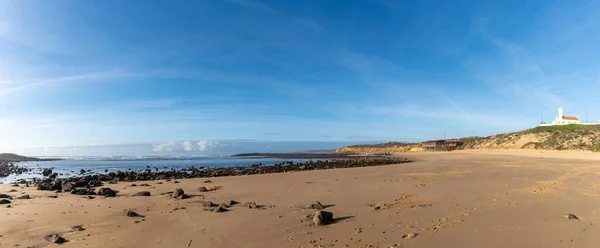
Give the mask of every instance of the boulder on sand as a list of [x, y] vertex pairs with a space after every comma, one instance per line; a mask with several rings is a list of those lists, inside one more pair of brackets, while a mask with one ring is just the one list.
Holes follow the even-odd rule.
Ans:
[[226, 204], [222, 203], [214, 209], [213, 212], [217, 212], [218, 213], [222, 212], [226, 212], [228, 211], [227, 206]]
[[185, 196], [184, 190], [180, 188], [176, 188], [174, 192], [173, 191], [172, 196], [173, 198], [177, 198], [186, 199], [190, 197], [186, 195]]
[[319, 201], [315, 201], [313, 202], [306, 207], [309, 209], [313, 209], [320, 210], [324, 209], [324, 207]]
[[50, 242], [53, 243], [60, 244], [68, 242], [68, 241], [59, 235], [57, 234], [51, 234], [53, 235], [46, 236], [45, 239]]
[[71, 191], [71, 194], [80, 195], [96, 195], [96, 194], [93, 189], [83, 188], [76, 188]]
[[313, 222], [317, 225], [321, 226], [324, 225], [328, 225], [334, 223], [333, 213], [321, 210], [316, 212], [313, 218]]
[[143, 196], [151, 196], [151, 193], [148, 191], [141, 191], [133, 195], [134, 197]]
[[104, 196], [107, 197], [116, 197], [116, 192], [110, 188], [102, 188], [98, 191], [98, 195]]
[[125, 214], [129, 217], [144, 217], [144, 216], [137, 213], [133, 211], [127, 211], [127, 214]]
[[258, 205], [254, 202], [247, 202], [242, 205], [242, 206], [247, 208], [254, 209], [258, 208]]
[[63, 182], [62, 185], [62, 191], [64, 192], [68, 192], [72, 191], [75, 187], [75, 183], [71, 182]]

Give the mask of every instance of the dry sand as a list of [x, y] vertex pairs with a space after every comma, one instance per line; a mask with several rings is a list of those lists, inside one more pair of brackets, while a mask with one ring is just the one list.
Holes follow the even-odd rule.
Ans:
[[[56, 193], [0, 184], [0, 192], [17, 197], [25, 193], [33, 198], [28, 200], [13, 199], [11, 209], [0, 204], [0, 247], [322, 247], [495, 247], [600, 247], [600, 231], [596, 226], [600, 219], [600, 166], [597, 154], [508, 151], [473, 151], [442, 153], [410, 153], [406, 155], [417, 161], [409, 164], [235, 177], [211, 178], [212, 183], [203, 183], [207, 178], [172, 181], [151, 181], [149, 187], [132, 187], [130, 182], [107, 186], [119, 191], [117, 198], [96, 197], [92, 199], [67, 193]], [[316, 211], [303, 208], [313, 201], [321, 201], [338, 221], [328, 226], [316, 226], [306, 217]], [[224, 213], [205, 212], [202, 199], [219, 203], [229, 200], [257, 202], [263, 209], [249, 209], [237, 204]], [[160, 194], [181, 187], [192, 198], [181, 200]], [[60, 245], [48, 243], [43, 237], [54, 233], [61, 235], [70, 242]], [[213, 192], [197, 192], [199, 186], [223, 186]], [[152, 192], [151, 197], [130, 197], [134, 193], [145, 190]], [[126, 210], [133, 210], [146, 217], [126, 217]], [[71, 232], [71, 226], [82, 225], [86, 230]], [[570, 212], [581, 219], [572, 220], [562, 217]], [[59, 195], [54, 200], [47, 195]]]

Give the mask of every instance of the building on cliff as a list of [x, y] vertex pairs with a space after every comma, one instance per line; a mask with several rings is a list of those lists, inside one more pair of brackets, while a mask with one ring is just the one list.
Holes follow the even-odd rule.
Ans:
[[452, 139], [450, 140], [436, 140], [426, 141], [421, 143], [421, 147], [423, 147], [425, 151], [450, 151], [455, 150], [464, 143], [459, 140]]
[[542, 123], [541, 126], [564, 125], [575, 124], [580, 124], [580, 121], [578, 117], [572, 116], [564, 116], [563, 114], [563, 110], [562, 108], [558, 108], [558, 115], [556, 116], [554, 122], [553, 120], [551, 124], [548, 124]]

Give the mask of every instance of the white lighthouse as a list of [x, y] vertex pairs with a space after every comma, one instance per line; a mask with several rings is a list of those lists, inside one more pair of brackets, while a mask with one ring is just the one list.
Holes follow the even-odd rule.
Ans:
[[558, 117], [557, 115], [558, 118], [556, 119], [563, 119], [563, 109], [562, 108], [558, 108]]
[[580, 121], [577, 117], [573, 116], [564, 116], [563, 113], [563, 108], [558, 108], [558, 115], [552, 123], [551, 125], [562, 125], [575, 124], [579, 124], [580, 122]]

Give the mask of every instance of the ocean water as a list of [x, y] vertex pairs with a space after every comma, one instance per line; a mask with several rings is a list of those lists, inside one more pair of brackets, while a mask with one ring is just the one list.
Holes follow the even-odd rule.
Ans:
[[[81, 168], [87, 171], [85, 175], [119, 171], [145, 171], [149, 166], [152, 171], [162, 171], [174, 169], [188, 168], [193, 166], [197, 168], [201, 167], [216, 168], [243, 166], [249, 166], [255, 164], [271, 165], [286, 161], [292, 161], [295, 163], [308, 161], [311, 159], [259, 158], [247, 158], [223, 156], [218, 156], [208, 157], [204, 157], [63, 157], [64, 160], [33, 162], [25, 162], [15, 163], [19, 166], [33, 169], [29, 172], [18, 175], [11, 175], [7, 177], [0, 177], [0, 183], [10, 183], [22, 179], [30, 180], [34, 178], [43, 178], [42, 173], [43, 168], [52, 168], [53, 172], [58, 173], [60, 178], [75, 176], [79, 176]], [[315, 161], [319, 159], [312, 159]]]

